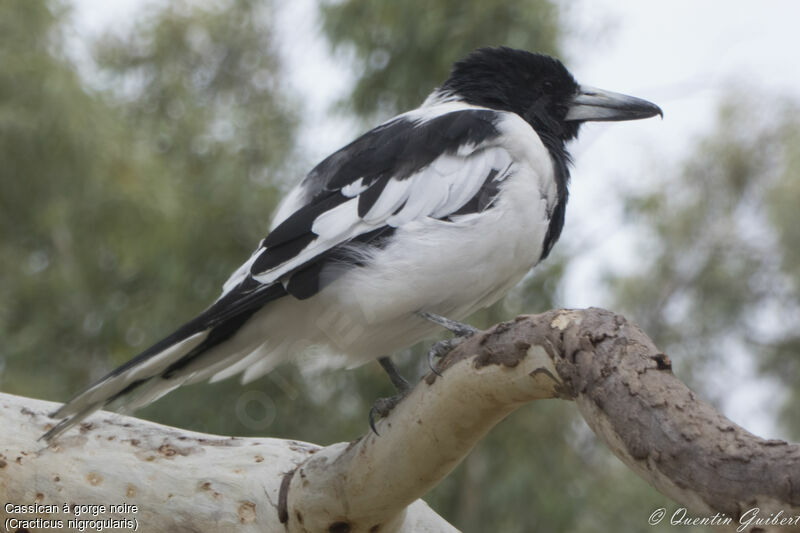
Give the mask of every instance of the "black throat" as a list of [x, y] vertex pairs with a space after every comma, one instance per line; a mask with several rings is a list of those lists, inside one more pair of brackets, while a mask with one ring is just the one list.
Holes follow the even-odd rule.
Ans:
[[557, 200], [550, 217], [548, 228], [543, 244], [542, 252], [539, 261], [543, 260], [547, 257], [560, 236], [565, 222], [565, 215], [569, 192], [568, 188], [570, 176], [569, 167], [572, 161], [563, 141], [559, 139], [553, 139], [538, 133], [550, 155], [554, 171], [554, 177], [557, 188]]

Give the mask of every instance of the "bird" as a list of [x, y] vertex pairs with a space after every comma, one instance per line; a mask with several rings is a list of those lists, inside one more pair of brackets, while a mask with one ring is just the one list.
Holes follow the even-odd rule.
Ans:
[[[333, 355], [342, 366], [353, 367], [378, 359], [402, 394], [409, 386], [388, 359], [393, 353], [436, 335], [443, 325], [462, 337], [474, 331], [458, 321], [500, 299], [540, 262], [547, 258], [563, 230], [572, 162], [566, 147], [586, 121], [630, 121], [664, 114], [657, 105], [642, 99], [581, 85], [557, 58], [507, 47], [483, 47], [454, 63], [449, 76], [418, 107], [381, 123], [321, 161], [290, 190], [276, 210], [270, 229], [251, 255], [224, 283], [220, 297], [200, 314], [88, 387], [50, 415], [60, 421], [41, 437], [48, 443], [94, 412], [113, 404], [130, 413], [181, 386], [206, 380], [216, 381], [240, 374], [243, 384], [254, 380], [311, 346]], [[397, 403], [393, 399], [379, 408], [383, 413]]]

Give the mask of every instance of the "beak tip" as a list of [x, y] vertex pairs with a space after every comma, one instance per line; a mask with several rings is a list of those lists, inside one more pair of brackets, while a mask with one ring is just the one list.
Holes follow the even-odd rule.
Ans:
[[654, 104], [655, 110], [658, 115], [662, 121], [664, 118], [664, 114], [661, 108], [658, 106]]

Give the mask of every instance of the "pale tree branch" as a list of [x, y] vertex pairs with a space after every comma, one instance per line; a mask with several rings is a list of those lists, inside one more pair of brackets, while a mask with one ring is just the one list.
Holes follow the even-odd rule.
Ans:
[[[457, 531], [418, 499], [450, 473], [494, 425], [524, 403], [545, 398], [574, 399], [590, 427], [624, 463], [668, 497], [698, 513], [723, 513], [735, 520], [747, 510], [758, 506], [764, 514], [781, 511], [786, 515], [800, 515], [800, 445], [755, 437], [700, 400], [672, 374], [670, 361], [637, 326], [608, 311], [592, 309], [577, 311], [553, 311], [500, 324], [465, 341], [441, 362], [442, 377], [430, 373], [377, 427], [380, 436], [370, 432], [355, 441], [323, 447], [278, 439], [227, 438], [182, 431], [102, 411], [48, 448], [36, 440], [52, 421], [45, 416], [55, 404], [0, 394], [0, 501], [21, 505], [40, 504], [29, 513], [3, 508], [1, 518], [69, 520], [75, 512], [62, 512], [63, 504], [106, 504], [106, 510], [95, 518], [136, 519], [139, 531], [227, 531], [364, 533]], [[138, 506], [111, 515], [108, 505], [125, 503]], [[60, 512], [41, 506], [58, 505]]]

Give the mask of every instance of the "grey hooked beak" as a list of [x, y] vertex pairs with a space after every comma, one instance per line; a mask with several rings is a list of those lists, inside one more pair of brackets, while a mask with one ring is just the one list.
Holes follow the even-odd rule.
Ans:
[[572, 101], [565, 119], [569, 121], [618, 121], [642, 119], [651, 117], [657, 114], [663, 118], [663, 112], [658, 106], [648, 101], [630, 96], [585, 86], [580, 86], [579, 91]]

